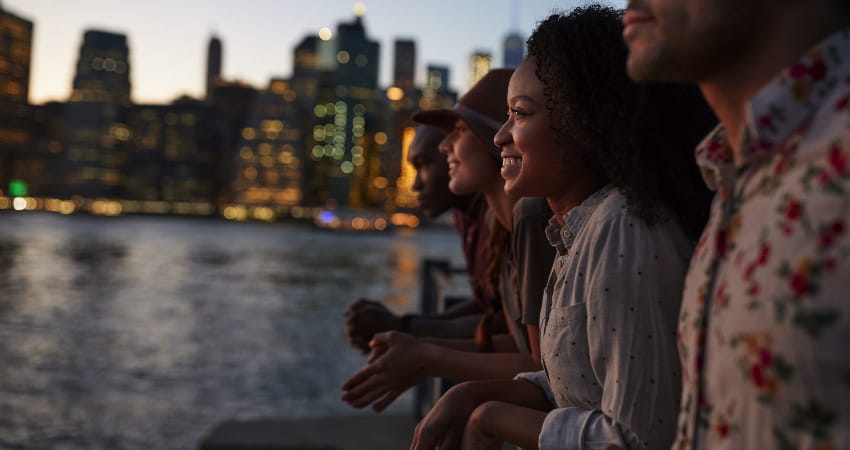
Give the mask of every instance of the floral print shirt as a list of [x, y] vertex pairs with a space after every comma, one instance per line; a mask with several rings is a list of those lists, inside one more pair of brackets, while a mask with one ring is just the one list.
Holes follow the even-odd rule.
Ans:
[[683, 391], [675, 449], [827, 449], [850, 448], [850, 231], [850, 52], [850, 28], [833, 35], [782, 72], [748, 104], [748, 119], [738, 154], [734, 156], [721, 125], [700, 144], [695, 154], [708, 184], [717, 191], [707, 225], [695, 251], [687, 277], [679, 323], [679, 352], [682, 363]]

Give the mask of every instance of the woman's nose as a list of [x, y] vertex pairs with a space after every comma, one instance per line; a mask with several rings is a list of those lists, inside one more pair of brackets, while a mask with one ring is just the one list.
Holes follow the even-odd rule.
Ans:
[[499, 147], [502, 147], [510, 142], [511, 136], [509, 130], [510, 125], [510, 121], [506, 121], [500, 128], [494, 136], [493, 140], [495, 145]]

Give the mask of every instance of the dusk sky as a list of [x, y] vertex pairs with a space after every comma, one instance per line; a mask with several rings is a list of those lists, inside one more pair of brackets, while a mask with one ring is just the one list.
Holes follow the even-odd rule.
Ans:
[[[323, 26], [335, 30], [338, 22], [352, 20], [355, 0], [118, 0], [1, 0], [3, 8], [34, 22], [33, 59], [30, 80], [30, 102], [41, 103], [50, 100], [66, 101], [69, 94], [83, 33], [87, 28], [126, 33], [130, 49], [132, 96], [136, 103], [166, 103], [183, 94], [200, 97], [204, 84], [207, 43], [213, 32], [222, 39], [224, 51], [223, 74], [228, 81], [236, 79], [264, 88], [271, 77], [289, 77], [292, 69], [292, 49], [305, 35], [316, 34]], [[495, 67], [502, 64], [502, 38], [514, 27], [527, 38], [537, 22], [556, 10], [567, 10], [588, 2], [582, 0], [366, 0], [364, 20], [368, 36], [381, 44], [380, 87], [388, 87], [391, 81], [393, 42], [396, 38], [414, 38], [417, 44], [417, 84], [421, 84], [426, 64], [448, 65], [451, 69], [451, 87], [461, 93], [467, 89], [468, 57], [475, 50], [486, 50], [492, 53]], [[622, 9], [626, 0], [606, 0], [602, 2]], [[511, 20], [512, 10], [518, 11], [518, 21]]]

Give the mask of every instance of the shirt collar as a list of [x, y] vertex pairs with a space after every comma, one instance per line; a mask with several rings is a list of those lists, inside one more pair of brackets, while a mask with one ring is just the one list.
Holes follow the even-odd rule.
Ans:
[[612, 185], [608, 184], [597, 191], [584, 200], [581, 204], [573, 208], [563, 215], [565, 224], [562, 228], [554, 215], [550, 220], [545, 231], [550, 244], [562, 255], [568, 251], [574, 241], [576, 236], [588, 218], [594, 210], [611, 192], [614, 189]]
[[775, 153], [783, 142], [803, 125], [808, 122], [830, 94], [839, 85], [850, 81], [850, 27], [833, 34], [807, 52], [795, 63], [785, 68], [747, 104], [747, 117], [740, 147], [741, 153], [735, 162], [723, 125], [719, 125], [697, 147], [696, 156], [708, 185], [715, 189], [727, 183], [727, 171], [723, 166], [730, 166], [737, 169]]

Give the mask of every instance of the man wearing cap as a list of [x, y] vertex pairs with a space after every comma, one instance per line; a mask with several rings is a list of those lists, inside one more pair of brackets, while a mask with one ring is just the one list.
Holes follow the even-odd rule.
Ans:
[[696, 82], [722, 124], [697, 147], [696, 156], [708, 185], [717, 191], [708, 223], [692, 259], [685, 286], [679, 326], [679, 344], [683, 383], [676, 449], [850, 449], [850, 362], [846, 347], [850, 339], [850, 158], [850, 6], [846, 1], [631, 0], [624, 18], [624, 37], [630, 49], [628, 68], [632, 78], [639, 81], [675, 80]]
[[490, 256], [488, 247], [489, 233], [484, 223], [488, 210], [486, 202], [480, 194], [461, 196], [455, 195], [449, 190], [448, 164], [445, 156], [439, 152], [438, 145], [446, 134], [441, 128], [420, 124], [408, 150], [407, 161], [417, 170], [412, 189], [417, 193], [418, 208], [428, 217], [437, 217], [452, 208], [454, 215], [454, 223], [460, 235], [473, 295], [473, 299], [455, 305], [443, 313], [430, 315], [408, 314], [400, 316], [393, 313], [381, 303], [362, 298], [348, 307], [345, 314], [346, 320], [344, 328], [350, 343], [364, 353], [370, 352], [369, 342], [375, 333], [395, 330], [418, 336], [448, 338], [469, 338], [473, 336], [482, 314], [491, 295], [486, 282], [486, 269]]

